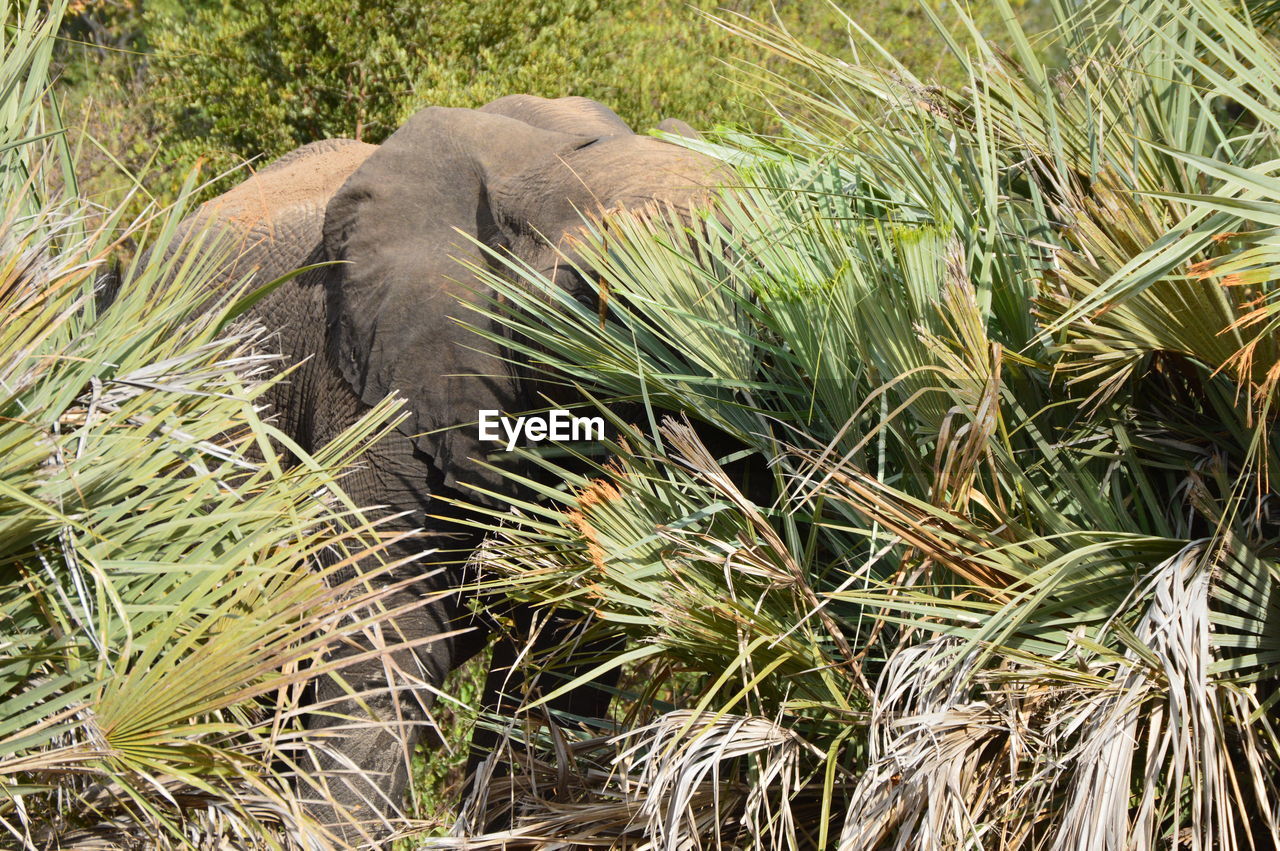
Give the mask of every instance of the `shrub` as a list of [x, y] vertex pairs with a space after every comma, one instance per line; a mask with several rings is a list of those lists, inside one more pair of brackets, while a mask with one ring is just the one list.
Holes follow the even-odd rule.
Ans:
[[[704, 129], [727, 122], [772, 132], [779, 123], [757, 90], [756, 73], [781, 65], [768, 49], [733, 35], [709, 17], [771, 16], [776, 7], [761, 0], [695, 0], [468, 0], [425, 4], [408, 0], [297, 0], [286, 5], [258, 0], [201, 0], [187, 5], [157, 1], [142, 16], [130, 5], [125, 15], [114, 3], [85, 2], [73, 35], [93, 39], [94, 47], [73, 47], [62, 53], [73, 84], [70, 111], [111, 155], [98, 160], [103, 183], [122, 183], [108, 174], [121, 163], [134, 175], [153, 165], [147, 189], [161, 198], [171, 198], [187, 169], [203, 158], [213, 174], [256, 157], [273, 157], [315, 139], [340, 136], [379, 142], [415, 110], [426, 105], [471, 107], [520, 91], [544, 96], [585, 95], [607, 104], [640, 131], [670, 115]], [[914, 0], [877, 0], [859, 7], [857, 21], [901, 50], [911, 65], [937, 72], [945, 45]], [[775, 4], [781, 21], [811, 42], [836, 50], [846, 43], [848, 20], [831, 4], [791, 1]], [[978, 17], [980, 26], [997, 25], [997, 16], [988, 10]]]

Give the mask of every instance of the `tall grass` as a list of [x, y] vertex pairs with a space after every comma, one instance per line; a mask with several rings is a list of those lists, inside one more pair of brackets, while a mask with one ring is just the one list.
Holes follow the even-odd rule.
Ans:
[[[609, 324], [529, 270], [512, 266], [519, 284], [489, 279], [501, 297], [486, 309], [527, 340], [514, 357], [590, 394], [614, 420], [613, 460], [538, 461], [568, 483], [492, 523], [504, 542], [486, 554], [513, 595], [590, 617], [588, 630], [626, 634], [629, 648], [591, 671], [643, 669], [642, 685], [621, 691], [614, 719], [546, 718], [545, 701], [566, 684], [551, 657], [514, 738], [534, 744], [473, 809], [514, 813], [514, 829], [467, 842], [604, 840], [655, 848], [1270, 848], [1276, 844], [1280, 739], [1274, 726], [1278, 559], [1275, 289], [1280, 60], [1265, 18], [1219, 0], [1148, 0], [1129, 4], [1063, 4], [1047, 39], [1032, 41], [1002, 1], [1007, 30], [991, 39], [969, 19], [946, 37], [969, 82], [954, 90], [917, 78], [849, 20], [850, 54], [828, 57], [765, 25], [725, 22], [816, 75], [822, 85], [801, 90], [779, 76], [760, 79], [777, 103], [796, 105], [786, 138], [766, 142], [731, 134], [699, 147], [738, 165], [742, 180], [701, 223], [617, 214], [575, 248], [582, 272], [608, 293]], [[718, 458], [703, 443], [712, 428], [738, 447]], [[1053, 68], [1041, 57], [1061, 51], [1068, 64]], [[729, 471], [755, 467], [751, 483]]]

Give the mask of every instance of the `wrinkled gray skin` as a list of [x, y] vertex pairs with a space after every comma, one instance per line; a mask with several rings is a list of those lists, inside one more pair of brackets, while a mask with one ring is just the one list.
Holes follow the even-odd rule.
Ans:
[[[664, 201], [684, 210], [707, 199], [709, 187], [724, 178], [712, 160], [655, 138], [635, 135], [611, 110], [581, 97], [551, 100], [519, 95], [500, 99], [477, 110], [429, 108], [418, 113], [379, 147], [348, 140], [328, 140], [301, 147], [200, 209], [186, 225], [188, 234], [209, 228], [236, 245], [235, 259], [218, 277], [226, 284], [254, 271], [259, 284], [304, 265], [332, 259], [344, 263], [296, 276], [255, 307], [252, 317], [276, 333], [283, 364], [305, 363], [267, 399], [284, 433], [314, 452], [393, 390], [406, 397], [409, 418], [374, 446], [344, 485], [357, 504], [406, 513], [392, 528], [426, 530], [422, 539], [402, 544], [392, 555], [418, 557], [395, 577], [423, 577], [387, 601], [394, 608], [459, 583], [457, 565], [428, 576], [444, 557], [452, 561], [479, 543], [472, 534], [435, 514], [458, 515], [437, 496], [485, 500], [467, 484], [503, 495], [513, 492], [506, 480], [476, 463], [493, 447], [477, 442], [477, 410], [518, 412], [531, 408], [531, 385], [495, 356], [499, 350], [453, 320], [477, 323], [477, 315], [461, 305], [483, 298], [462, 262], [487, 263], [480, 249], [459, 237], [458, 229], [495, 248], [506, 250], [569, 287], [588, 287], [558, 266], [554, 246], [581, 227], [581, 214]], [[356, 691], [383, 689], [360, 705], [332, 684], [321, 685], [315, 698], [336, 714], [385, 720], [385, 728], [343, 733], [325, 741], [333, 752], [324, 769], [353, 765], [381, 779], [372, 785], [355, 779], [333, 781], [338, 800], [367, 824], [363, 831], [337, 826], [346, 843], [380, 834], [381, 819], [398, 811], [407, 783], [407, 749], [422, 737], [427, 690], [389, 695], [387, 665], [381, 660], [344, 669], [343, 676]], [[433, 686], [484, 645], [487, 627], [467, 613], [463, 595], [451, 594], [400, 617], [396, 624], [407, 640], [468, 630], [396, 655], [400, 688], [418, 678]], [[341, 818], [319, 806], [312, 814], [335, 825]], [[662, 130], [691, 134], [683, 122], [664, 122]], [[447, 557], [420, 554], [426, 546], [454, 550]], [[310, 725], [317, 728], [340, 723], [316, 714]], [[355, 639], [346, 653], [364, 649]]]

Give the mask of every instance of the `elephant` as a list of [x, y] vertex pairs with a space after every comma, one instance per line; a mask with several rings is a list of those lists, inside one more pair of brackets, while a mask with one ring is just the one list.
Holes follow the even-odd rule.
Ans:
[[[416, 113], [379, 146], [340, 138], [314, 142], [285, 155], [221, 196], [205, 203], [180, 227], [176, 251], [195, 250], [193, 234], [211, 234], [235, 247], [210, 280], [214, 290], [251, 275], [258, 285], [303, 268], [251, 308], [251, 318], [267, 329], [289, 375], [266, 396], [277, 426], [304, 450], [315, 451], [392, 392], [404, 398], [407, 419], [372, 445], [343, 483], [349, 495], [362, 506], [382, 506], [392, 529], [422, 532], [396, 545], [390, 556], [407, 561], [383, 582], [413, 581], [390, 594], [388, 607], [409, 607], [394, 623], [406, 640], [438, 639], [342, 670], [349, 687], [371, 694], [356, 701], [336, 683], [321, 681], [315, 696], [314, 730], [329, 727], [323, 767], [336, 772], [332, 791], [341, 808], [315, 807], [312, 812], [351, 842], [376, 838], [398, 812], [408, 781], [408, 750], [422, 738], [430, 688], [483, 647], [491, 628], [460, 591], [460, 564], [481, 543], [459, 502], [498, 505], [519, 491], [484, 460], [493, 447], [479, 441], [478, 411], [521, 412], [533, 407], [534, 381], [501, 356], [503, 348], [462, 325], [479, 321], [470, 309], [488, 296], [467, 264], [499, 266], [479, 245], [516, 257], [582, 298], [595, 298], [595, 286], [569, 270], [562, 257], [587, 215], [657, 203], [689, 214], [712, 201], [728, 175], [717, 160], [659, 138], [636, 134], [610, 109], [589, 99], [510, 95], [476, 109], [429, 107]], [[342, 731], [337, 716], [378, 719], [382, 726]], [[692, 136], [683, 122], [667, 121], [662, 129]], [[494, 706], [497, 671], [491, 673], [486, 704]], [[411, 686], [420, 700], [398, 699], [397, 691]], [[405, 673], [404, 682], [389, 681], [388, 669]], [[494, 659], [513, 659], [499, 648]], [[345, 652], [365, 649], [356, 641]]]

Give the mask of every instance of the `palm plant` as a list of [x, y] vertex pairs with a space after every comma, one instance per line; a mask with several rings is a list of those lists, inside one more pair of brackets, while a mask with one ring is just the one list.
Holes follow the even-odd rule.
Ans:
[[[5, 848], [207, 847], [215, 840], [241, 847], [332, 847], [330, 836], [307, 818], [302, 802], [328, 794], [311, 757], [325, 743], [303, 737], [303, 693], [312, 678], [337, 673], [325, 652], [356, 631], [377, 629], [385, 616], [363, 573], [349, 569], [381, 549], [380, 535], [340, 491], [339, 472], [393, 417], [393, 405], [382, 405], [314, 458], [288, 446], [303, 462], [286, 468], [282, 438], [254, 405], [265, 389], [267, 361], [253, 329], [232, 322], [252, 296], [233, 291], [210, 306], [204, 286], [218, 251], [178, 264], [165, 258], [182, 210], [149, 211], [142, 221], [124, 221], [119, 210], [98, 210], [75, 195], [74, 165], [49, 97], [49, 46], [66, 3], [35, 4], [23, 11], [0, 1], [0, 299], [0, 828]], [[125, 270], [127, 284], [109, 310], [99, 310], [97, 284], [109, 258], [131, 237], [155, 248]]]
[[[615, 719], [546, 719], [543, 706], [565, 683], [550, 657], [518, 738], [539, 745], [476, 806], [514, 810], [514, 831], [466, 842], [614, 841], [641, 847], [1036, 848], [1270, 848], [1277, 842], [1280, 747], [1275, 721], [1280, 526], [1276, 509], [1276, 251], [1280, 60], [1262, 11], [1211, 0], [1150, 0], [1129, 4], [1058, 5], [1056, 28], [1033, 40], [1002, 1], [1005, 52], [962, 12], [946, 37], [969, 84], [955, 91], [919, 80], [849, 20], [851, 60], [820, 55], [773, 27], [728, 19], [723, 24], [800, 64], [821, 86], [801, 90], [780, 77], [761, 77], [776, 103], [801, 106], [782, 140], [728, 134], [697, 146], [736, 165], [742, 178], [712, 214], [692, 223], [660, 212], [590, 222], [577, 271], [599, 279], [609, 323], [528, 269], [517, 268], [487, 310], [517, 334], [513, 358], [588, 394], [615, 423], [609, 460], [532, 454], [567, 485], [495, 519], [487, 560], [510, 591], [540, 605], [583, 612], [585, 629], [626, 634], [630, 648], [579, 679], [624, 670]], [[712, 428], [736, 448], [719, 458], [699, 438]], [[755, 458], [754, 482], [733, 480]]]

